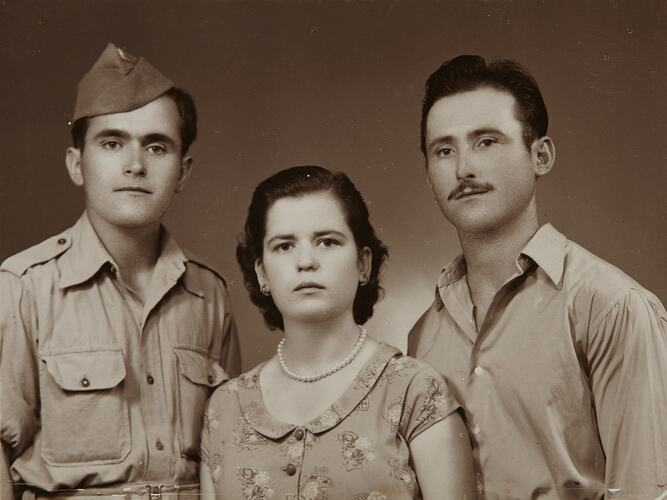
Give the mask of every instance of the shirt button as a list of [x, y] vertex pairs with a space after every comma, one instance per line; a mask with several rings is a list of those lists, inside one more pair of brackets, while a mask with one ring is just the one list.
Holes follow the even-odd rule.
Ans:
[[290, 463], [284, 468], [284, 470], [288, 476], [293, 476], [296, 472], [296, 467], [294, 464]]
[[146, 379], [148, 384], [151, 385], [153, 385], [155, 381], [153, 377], [149, 374]]
[[473, 433], [477, 435], [479, 435], [481, 431], [479, 425], [475, 425], [473, 429]]
[[164, 448], [164, 446], [160, 439], [157, 439], [155, 445], [155, 446], [158, 451], [162, 451]]
[[305, 434], [303, 429], [299, 428], [297, 428], [294, 433], [294, 436], [296, 440], [301, 441], [304, 437]]
[[85, 376], [80, 382], [82, 387], [89, 387], [90, 383], [88, 379]]
[[482, 375], [484, 371], [482, 367], [478, 366], [476, 368], [475, 366], [474, 372], [477, 376], [481, 376]]
[[64, 238], [59, 238], [58, 240], [58, 244], [63, 245], [65, 244], [67, 240]]
[[208, 382], [209, 384], [213, 384], [214, 380], [213, 376], [211, 375], [209, 375], [208, 378]]

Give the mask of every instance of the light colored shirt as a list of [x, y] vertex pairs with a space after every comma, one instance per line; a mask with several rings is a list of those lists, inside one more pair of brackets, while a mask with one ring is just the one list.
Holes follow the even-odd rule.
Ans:
[[479, 332], [476, 327], [464, 259], [458, 256], [441, 274], [435, 301], [410, 332], [408, 353], [429, 363], [447, 377], [456, 397], [464, 408], [473, 448], [480, 498], [558, 498], [581, 499], [600, 498], [606, 494], [611, 498], [653, 499], [667, 491], [667, 338], [665, 309], [656, 297], [615, 268], [564, 237], [548, 224], [539, 229], [518, 256], [516, 273], [497, 291]]
[[239, 345], [224, 279], [196, 259], [186, 255], [163, 229], [161, 246], [146, 302], [142, 303], [119, 279], [116, 264], [107, 252], [84, 213], [74, 227], [6, 260], [0, 268], [0, 337], [1, 439], [13, 448], [12, 478], [47, 491], [145, 482], [167, 484], [197, 482], [199, 445], [205, 403], [214, 388], [240, 369]]
[[208, 465], [214, 484], [217, 499], [266, 500], [270, 498], [284, 500], [396, 500], [421, 498], [418, 484], [410, 460], [409, 443], [419, 434], [457, 409], [460, 405], [450, 396], [446, 383], [437, 372], [423, 363], [403, 355], [397, 349], [381, 343], [373, 355], [341, 397], [319, 416], [306, 425], [298, 426], [279, 421], [268, 412], [263, 402], [258, 376], [263, 364], [220, 387], [211, 398], [202, 435], [202, 460]]

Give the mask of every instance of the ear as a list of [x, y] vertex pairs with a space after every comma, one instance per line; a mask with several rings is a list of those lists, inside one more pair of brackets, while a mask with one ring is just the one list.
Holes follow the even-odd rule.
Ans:
[[78, 148], [72, 147], [68, 147], [66, 151], [66, 156], [65, 161], [69, 176], [73, 183], [77, 186], [82, 186], [84, 182], [82, 171], [81, 160], [81, 152]]
[[550, 172], [554, 164], [556, 155], [555, 146], [551, 138], [547, 136], [544, 136], [534, 141], [531, 147], [531, 151], [536, 177], [540, 177], [545, 175]]
[[372, 270], [372, 250], [368, 247], [364, 247], [359, 251], [358, 262], [358, 266], [360, 274], [364, 274], [369, 278]]
[[259, 258], [255, 260], [255, 265], [254, 265], [257, 278], [260, 288], [264, 285], [268, 285], [268, 280], [265, 273], [262, 262], [260, 258]]
[[180, 177], [177, 182], [175, 190], [176, 193], [180, 193], [184, 188], [191, 174], [193, 165], [193, 159], [191, 155], [187, 155], [182, 158], [181, 163]]

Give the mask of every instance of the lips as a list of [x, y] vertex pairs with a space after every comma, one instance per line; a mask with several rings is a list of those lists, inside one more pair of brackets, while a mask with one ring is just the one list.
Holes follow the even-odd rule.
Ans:
[[478, 194], [482, 194], [488, 192], [489, 190], [485, 188], [472, 188], [468, 187], [461, 190], [455, 194], [454, 199], [459, 199], [472, 195]]
[[324, 289], [325, 287], [317, 283], [313, 282], [302, 282], [294, 288], [294, 291], [297, 291], [305, 289]]
[[143, 187], [139, 186], [127, 186], [123, 187], [117, 188], [113, 191], [122, 192], [135, 192], [147, 194], [151, 194], [151, 191]]
[[472, 182], [468, 180], [464, 180], [448, 195], [448, 200], [455, 200], [478, 194], [483, 194], [493, 190], [494, 189], [492, 185], [488, 183]]

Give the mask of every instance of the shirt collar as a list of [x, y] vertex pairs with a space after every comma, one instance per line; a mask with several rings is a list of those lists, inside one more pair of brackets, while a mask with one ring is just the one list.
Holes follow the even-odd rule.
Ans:
[[[334, 427], [347, 417], [371, 391], [378, 381], [387, 370], [392, 370], [387, 366], [396, 363], [400, 355], [400, 351], [394, 347], [380, 342], [374, 354], [361, 370], [350, 387], [327, 409], [323, 413], [306, 424], [302, 426], [314, 434], [320, 434]], [[259, 374], [265, 362], [251, 371], [229, 382], [223, 387], [237, 393], [244, 420], [257, 432], [271, 439], [280, 439], [298, 426], [282, 422], [270, 414], [264, 405], [259, 384]]]
[[[523, 256], [529, 257], [543, 270], [556, 287], [560, 288], [561, 284], [564, 266], [566, 238], [550, 224], [541, 226], [526, 244], [517, 260], [517, 265], [521, 271], [527, 270]], [[467, 271], [467, 267], [463, 255], [459, 255], [443, 269], [438, 282], [438, 290], [445, 289], [465, 276]]]
[[116, 268], [117, 266], [102, 244], [92, 226], [86, 213], [84, 212], [73, 227], [67, 231], [73, 240], [70, 248], [61, 259], [59, 287], [65, 288], [83, 283], [93, 277], [105, 264], [109, 263]]
[[[72, 245], [61, 259], [61, 274], [59, 284], [62, 289], [81, 284], [90, 279], [106, 264], [110, 265], [112, 270], [119, 268], [98, 237], [85, 211], [76, 223], [68, 232], [72, 239]], [[183, 251], [165, 228], [161, 226], [161, 251], [156, 266], [156, 270], [163, 270], [167, 278], [175, 283], [185, 271], [185, 264], [188, 260]], [[201, 281], [195, 275], [183, 281], [185, 288], [192, 293], [199, 296], [203, 296], [203, 287]]]
[[562, 285], [562, 281], [566, 249], [566, 238], [550, 224], [545, 224], [539, 229], [527, 243], [523, 249], [521, 254], [531, 258], [547, 275], [554, 285], [559, 289]]

